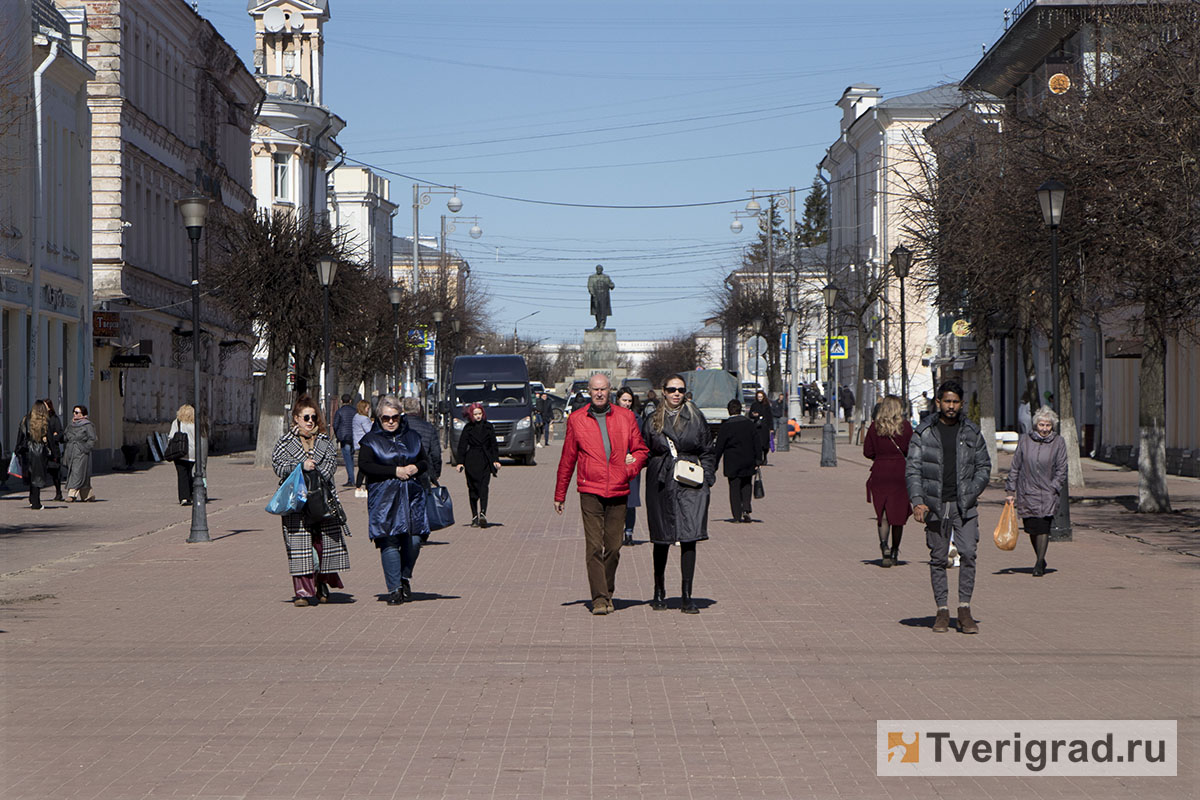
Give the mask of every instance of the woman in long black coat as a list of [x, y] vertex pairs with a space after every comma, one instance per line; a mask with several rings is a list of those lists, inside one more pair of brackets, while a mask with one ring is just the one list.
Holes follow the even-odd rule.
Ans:
[[770, 434], [774, 426], [774, 416], [769, 402], [764, 391], [760, 389], [755, 393], [755, 401], [750, 405], [748, 417], [755, 422], [757, 442], [759, 451], [758, 458], [758, 464], [766, 464], [770, 443]]
[[[663, 401], [652, 415], [643, 422], [643, 438], [650, 451], [646, 482], [646, 517], [653, 549], [654, 569], [654, 594], [650, 606], [656, 610], [666, 609], [665, 570], [668, 553], [674, 543], [681, 547], [681, 612], [694, 614], [699, 611], [692, 598], [692, 591], [696, 557], [696, 543], [707, 538], [707, 521], [710, 496], [709, 489], [715, 481], [715, 458], [707, 422], [698, 407], [684, 399], [686, 383], [680, 375], [673, 375], [665, 381]], [[699, 464], [703, 468], [704, 482], [698, 486], [687, 486], [675, 480], [674, 470], [677, 459]]]
[[467, 422], [459, 438], [456, 454], [458, 472], [465, 472], [470, 504], [473, 518], [471, 526], [485, 528], [488, 523], [486, 517], [490, 479], [500, 470], [499, 455], [494, 427], [486, 419], [486, 414], [482, 404], [474, 403], [465, 408], [463, 415]]
[[29, 486], [29, 500], [31, 509], [40, 511], [43, 507], [40, 495], [41, 489], [51, 484], [51, 478], [48, 471], [48, 464], [51, 459], [49, 421], [49, 415], [45, 405], [40, 401], [36, 401], [29, 413], [21, 421], [18, 428], [18, 436], [15, 450], [22, 468], [23, 481]]

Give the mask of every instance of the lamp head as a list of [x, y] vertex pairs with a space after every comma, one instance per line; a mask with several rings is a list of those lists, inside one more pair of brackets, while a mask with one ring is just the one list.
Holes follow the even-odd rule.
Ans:
[[387, 291], [390, 302], [394, 310], [398, 310], [400, 304], [403, 296], [403, 290], [397, 286], [390, 286]]
[[197, 239], [199, 230], [204, 227], [207, 212], [210, 202], [209, 198], [199, 195], [194, 195], [177, 200], [177, 205], [183, 218], [185, 227], [189, 229], [189, 234], [193, 228], [197, 230]]
[[472, 238], [477, 239], [481, 237], [483, 232], [481, 228], [478, 224], [474, 224], [469, 230], [469, 234]]
[[1053, 229], [1058, 227], [1061, 222], [1063, 206], [1065, 198], [1066, 186], [1055, 179], [1050, 179], [1040, 186], [1037, 191], [1044, 221], [1047, 226]]
[[461, 325], [461, 321], [456, 317], [451, 319], [451, 327], [454, 332], [457, 333], [460, 331]]
[[745, 209], [748, 213], [756, 214], [760, 213], [762, 209], [760, 203], [752, 197], [746, 204]]
[[432, 311], [432, 318], [435, 324], [436, 325], [440, 325], [443, 319], [443, 312], [439, 310]]
[[462, 210], [463, 204], [456, 191], [447, 202], [447, 208], [453, 213], [457, 213]]
[[891, 260], [894, 271], [898, 278], [902, 280], [906, 278], [910, 272], [912, 257], [912, 251], [900, 243], [891, 253]]
[[835, 304], [838, 293], [838, 288], [830, 282], [822, 291], [827, 309], [832, 310]]
[[730, 225], [731, 231], [736, 234], [741, 233], [744, 228], [743, 223], [739, 219], [735, 219]]
[[317, 264], [317, 268], [320, 284], [324, 287], [328, 287], [332, 285], [337, 270], [338, 262], [331, 258], [326, 257], [319, 260]]

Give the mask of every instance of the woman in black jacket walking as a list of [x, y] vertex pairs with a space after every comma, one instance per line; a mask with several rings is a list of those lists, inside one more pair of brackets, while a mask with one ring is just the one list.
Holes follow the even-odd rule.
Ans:
[[47, 472], [55, 487], [54, 501], [65, 501], [62, 492], [62, 463], [61, 458], [64, 445], [64, 429], [62, 423], [55, 410], [52, 400], [49, 398], [45, 398], [40, 401], [46, 409], [48, 414], [48, 425], [47, 444], [49, 451], [49, 460], [47, 464]]
[[770, 435], [774, 425], [774, 416], [765, 392], [760, 389], [755, 392], [755, 399], [749, 409], [748, 417], [755, 422], [758, 448], [758, 464], [766, 464], [770, 443]]
[[47, 466], [51, 456], [48, 411], [42, 401], [37, 401], [26, 416], [20, 421], [15, 451], [21, 465], [23, 479], [29, 487], [29, 500], [31, 509], [40, 511], [43, 507], [40, 495], [41, 489], [50, 484], [51, 480]]
[[[681, 376], [673, 375], [665, 381], [663, 402], [642, 425], [643, 438], [650, 451], [646, 482], [646, 517], [653, 549], [654, 577], [654, 594], [650, 605], [655, 610], [666, 610], [665, 569], [670, 546], [678, 543], [681, 548], [681, 611], [692, 615], [700, 611], [691, 598], [696, 558], [696, 543], [707, 538], [707, 522], [709, 502], [709, 489], [715, 480], [715, 460], [708, 425], [701, 411], [692, 403], [684, 399], [686, 384]], [[689, 486], [676, 480], [674, 474], [676, 461], [689, 461], [702, 466], [703, 482], [697, 486]]]
[[487, 528], [486, 516], [490, 480], [493, 475], [497, 475], [500, 468], [495, 429], [486, 419], [486, 413], [481, 403], [473, 403], [465, 409], [463, 415], [467, 422], [459, 438], [456, 452], [457, 470], [465, 473], [473, 519], [470, 526]]

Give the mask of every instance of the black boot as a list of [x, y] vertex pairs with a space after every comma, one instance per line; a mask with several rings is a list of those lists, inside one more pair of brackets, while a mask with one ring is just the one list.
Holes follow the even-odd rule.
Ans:
[[412, 602], [412, 593], [410, 584], [410, 580], [401, 578], [401, 583], [399, 591], [404, 602]]
[[664, 586], [662, 577], [656, 577], [652, 600], [650, 602], [650, 607], [654, 610], [666, 610], [667, 606]]
[[692, 599], [692, 582], [688, 580], [683, 580], [681, 590], [681, 612], [687, 614], [699, 614], [699, 609]]

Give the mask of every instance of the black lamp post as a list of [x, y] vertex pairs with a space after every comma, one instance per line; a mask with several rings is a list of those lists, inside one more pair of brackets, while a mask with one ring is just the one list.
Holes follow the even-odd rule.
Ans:
[[434, 310], [431, 315], [435, 326], [434, 354], [435, 358], [435, 396], [434, 403], [436, 407], [436, 399], [438, 395], [442, 394], [442, 375], [441, 371], [442, 361], [442, 344], [440, 336], [440, 329], [444, 316], [442, 310]]
[[206, 427], [201, 394], [200, 335], [199, 245], [210, 200], [202, 196], [191, 196], [177, 201], [191, 245], [191, 263], [193, 386], [194, 429], [196, 438], [195, 447], [196, 459], [194, 468], [192, 490], [192, 517], [188, 543], [199, 543], [211, 541], [207, 524], [205, 479], [206, 455], [203, 443], [203, 433]]
[[837, 467], [836, 444], [836, 432], [831, 416], [831, 412], [837, 401], [833, 376], [833, 364], [830, 355], [830, 347], [832, 336], [832, 318], [838, 292], [837, 287], [830, 283], [822, 290], [827, 312], [827, 335], [825, 344], [826, 350], [827, 374], [827, 389], [825, 423], [823, 427], [820, 467]]
[[792, 373], [792, 356], [794, 345], [793, 328], [797, 316], [797, 312], [791, 303], [789, 289], [789, 302], [783, 313], [783, 320], [787, 336], [787, 351], [784, 357], [785, 361], [784, 400], [782, 404], [781, 420], [777, 420], [776, 431], [776, 451], [790, 452], [790, 403], [795, 391]]
[[403, 295], [403, 290], [397, 286], [391, 286], [388, 290], [388, 296], [393, 312], [393, 368], [392, 379], [393, 383], [388, 388], [389, 391], [398, 383], [399, 379], [398, 347], [399, 337], [399, 321], [398, 314], [400, 305]]
[[[1037, 193], [1044, 221], [1051, 233], [1051, 267], [1050, 271], [1051, 297], [1051, 338], [1050, 342], [1051, 364], [1051, 408], [1059, 414], [1061, 389], [1059, 358], [1061, 342], [1059, 302], [1060, 292], [1058, 269], [1058, 228], [1061, 222], [1066, 190], [1065, 184], [1051, 178], [1038, 188]], [[1062, 485], [1058, 510], [1053, 521], [1050, 536], [1051, 541], [1071, 541], [1072, 537], [1069, 508], [1069, 479]], [[1066, 389], [1070, 390], [1069, 380]]]
[[910, 272], [912, 257], [912, 251], [900, 243], [891, 253], [891, 259], [894, 271], [900, 283], [900, 356], [902, 387], [902, 397], [906, 414], [911, 418], [910, 402], [908, 388], [908, 378], [906, 336], [906, 307], [905, 286], [904, 282]]
[[331, 412], [329, 400], [330, 393], [328, 383], [330, 352], [330, 336], [329, 327], [330, 305], [330, 289], [336, 273], [338, 262], [331, 258], [321, 258], [317, 264], [317, 268], [319, 280], [323, 289], [323, 339], [324, 351], [322, 369], [322, 389], [326, 420], [331, 419]]

